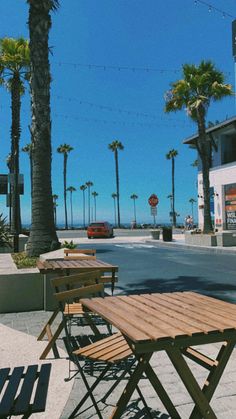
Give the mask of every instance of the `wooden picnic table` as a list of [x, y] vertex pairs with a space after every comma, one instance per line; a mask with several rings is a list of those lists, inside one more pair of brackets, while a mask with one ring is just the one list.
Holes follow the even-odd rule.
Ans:
[[[45, 261], [40, 260], [37, 262], [37, 266], [40, 272], [40, 273], [44, 275], [44, 308], [46, 311], [46, 302], [47, 274], [52, 273], [56, 273], [62, 275], [70, 275], [71, 272], [81, 273], [91, 271], [98, 270], [104, 273], [112, 275], [107, 277], [107, 282], [111, 283], [111, 291], [113, 295], [115, 283], [117, 280], [116, 274], [118, 271], [118, 266], [110, 264], [98, 259], [83, 259], [82, 255], [81, 259], [69, 260], [65, 260], [61, 258], [45, 260]], [[104, 276], [104, 284], [106, 279]]]
[[[83, 307], [95, 312], [121, 331], [137, 359], [137, 365], [128, 382], [110, 418], [120, 418], [141, 377], [145, 373], [172, 419], [182, 419], [149, 362], [154, 352], [164, 349], [195, 404], [189, 419], [216, 419], [217, 417], [210, 406], [210, 402], [225, 368], [236, 343], [236, 305], [193, 292], [175, 292], [173, 293], [160, 293], [87, 299], [81, 299]], [[201, 389], [184, 357], [185, 356], [210, 371], [202, 388]], [[222, 342], [221, 348], [216, 359], [211, 359], [191, 346]]]

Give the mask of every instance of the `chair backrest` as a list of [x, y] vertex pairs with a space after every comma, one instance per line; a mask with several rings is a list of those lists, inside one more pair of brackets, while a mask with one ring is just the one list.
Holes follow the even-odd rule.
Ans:
[[66, 302], [77, 301], [83, 297], [87, 297], [97, 295], [103, 295], [104, 291], [104, 287], [103, 283], [99, 284], [100, 279], [102, 275], [100, 271], [94, 271], [90, 272], [86, 272], [78, 274], [60, 277], [51, 279], [51, 284], [55, 292], [54, 295], [57, 301], [61, 303], [60, 308], [61, 310]]
[[74, 259], [87, 260], [96, 259], [96, 249], [64, 249], [64, 259], [67, 260], [76, 260]]

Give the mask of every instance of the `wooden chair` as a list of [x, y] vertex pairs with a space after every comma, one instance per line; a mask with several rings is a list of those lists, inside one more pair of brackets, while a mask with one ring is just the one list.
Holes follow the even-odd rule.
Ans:
[[[85, 313], [79, 301], [79, 297], [84, 297], [90, 295], [93, 290], [92, 286], [98, 285], [101, 281], [101, 287], [94, 288], [94, 292], [104, 292], [104, 285], [101, 278], [103, 274], [99, 271], [86, 272], [85, 273], [55, 278], [51, 279], [51, 283], [56, 297], [57, 293], [72, 290], [76, 287], [79, 287], [79, 291], [75, 301], [69, 304], [66, 304], [64, 308], [65, 312], [64, 314], [70, 317], [71, 320], [75, 319], [78, 324], [78, 319], [81, 320], [80, 324], [89, 325], [95, 335], [100, 334], [94, 321], [93, 322], [88, 312]], [[59, 359], [59, 353], [56, 345], [56, 341], [60, 335], [63, 329], [63, 321], [60, 322], [54, 333], [52, 331], [52, 326], [60, 310], [59, 306], [53, 313], [43, 328], [37, 339], [38, 340], [42, 340], [46, 334], [49, 342], [40, 356], [40, 359], [45, 359], [52, 348], [55, 357]]]
[[11, 372], [11, 368], [4, 368], [0, 369], [0, 418], [4, 419], [8, 417], [22, 415], [23, 418], [28, 418], [31, 414], [45, 411], [48, 388], [51, 368], [51, 364], [44, 364], [40, 367], [37, 365], [29, 365], [25, 371], [25, 367], [15, 367]]
[[90, 259], [91, 260], [96, 259], [96, 249], [64, 249], [64, 259], [67, 260], [76, 260], [74, 259], [86, 260]]
[[[122, 363], [121, 375], [117, 378], [106, 394], [102, 398], [103, 403], [114, 389], [130, 370], [136, 361], [133, 355], [133, 353], [125, 339], [120, 332], [116, 333], [105, 338], [101, 336], [99, 340], [84, 347], [75, 348], [75, 340], [70, 327], [66, 313], [67, 311], [66, 307], [70, 307], [70, 303], [69, 299], [79, 296], [81, 299], [80, 288], [63, 292], [58, 292], [55, 296], [59, 304], [62, 314], [64, 330], [65, 330], [66, 347], [70, 360], [76, 365], [78, 370], [73, 377], [79, 372], [85, 385], [87, 391], [84, 397], [80, 400], [78, 404], [71, 414], [68, 419], [75, 417], [75, 416], [86, 401], [90, 397], [96, 411], [98, 418], [103, 419], [93, 392], [112, 367], [116, 367]], [[102, 363], [99, 376], [95, 380], [93, 384], [89, 385], [86, 375], [82, 366], [81, 365], [81, 360], [88, 360], [93, 364]], [[138, 386], [137, 385], [136, 389], [150, 417], [150, 412], [143, 396]], [[93, 291], [97, 292], [99, 285], [95, 286], [87, 286]]]

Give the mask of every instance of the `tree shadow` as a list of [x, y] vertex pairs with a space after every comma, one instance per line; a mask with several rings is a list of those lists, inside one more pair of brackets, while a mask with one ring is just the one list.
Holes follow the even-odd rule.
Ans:
[[231, 302], [235, 302], [236, 289], [236, 285], [224, 283], [212, 283], [212, 281], [208, 281], [204, 278], [196, 276], [180, 276], [176, 277], [167, 279], [165, 278], [139, 279], [138, 284], [134, 283], [127, 283], [124, 287], [119, 283], [116, 288], [118, 292], [123, 294], [152, 293], [156, 293], [190, 291], [194, 291], [220, 299]]

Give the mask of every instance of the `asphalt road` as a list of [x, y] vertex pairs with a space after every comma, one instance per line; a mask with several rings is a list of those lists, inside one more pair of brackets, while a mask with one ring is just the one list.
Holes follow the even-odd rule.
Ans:
[[216, 254], [199, 250], [191, 250], [179, 248], [156, 247], [150, 244], [102, 244], [96, 245], [94, 242], [90, 247], [97, 249], [97, 258], [119, 266], [119, 281], [116, 287], [116, 293], [120, 294], [181, 291], [191, 290], [196, 291], [228, 301], [236, 303], [236, 255]]
[[[145, 236], [150, 235], [150, 230], [146, 229], [138, 229], [134, 230], [128, 229], [114, 229], [114, 237], [120, 236], [118, 237], [133, 236], [131, 237]], [[86, 230], [58, 230], [57, 232], [58, 238], [69, 238], [73, 239], [74, 238], [87, 237], [87, 233]]]

